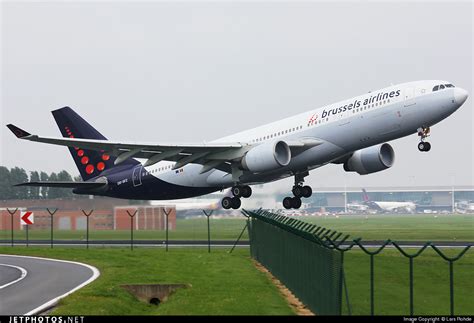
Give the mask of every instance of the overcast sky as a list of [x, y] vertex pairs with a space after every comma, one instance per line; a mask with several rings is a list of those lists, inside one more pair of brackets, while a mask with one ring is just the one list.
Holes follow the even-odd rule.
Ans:
[[[341, 165], [331, 165], [312, 171], [308, 181], [314, 189], [347, 185], [367, 187], [395, 185], [473, 185], [473, 63], [473, 2], [376, 2], [366, 3], [344, 2], [268, 2], [212, 3], [190, 2], [172, 3], [151, 1], [138, 3], [132, 2], [29, 2], [1, 2], [1, 54], [0, 165], [52, 172], [65, 169], [74, 174], [79, 174], [66, 148], [17, 140], [4, 125], [11, 122], [31, 132], [47, 136], [58, 136], [59, 132], [50, 111], [65, 106], [70, 106], [110, 139], [133, 141], [183, 143], [208, 141], [390, 85], [414, 80], [437, 79], [447, 80], [469, 91], [470, 96], [462, 108], [432, 129], [430, 153], [420, 153], [417, 149], [418, 137], [414, 135], [391, 142], [396, 152], [395, 166], [383, 172], [364, 176], [344, 172]], [[279, 181], [281, 190], [290, 190], [291, 180]]]

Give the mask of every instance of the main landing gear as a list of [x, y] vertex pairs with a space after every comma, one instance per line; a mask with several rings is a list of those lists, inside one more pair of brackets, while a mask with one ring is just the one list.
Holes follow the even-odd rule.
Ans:
[[250, 197], [252, 193], [252, 190], [250, 186], [246, 185], [240, 186], [242, 185], [237, 185], [233, 187], [232, 187], [231, 191], [234, 196], [232, 197], [224, 197], [221, 202], [222, 207], [225, 209], [236, 209], [240, 208], [241, 204], [241, 200], [240, 199], [241, 197], [246, 198]]
[[285, 209], [292, 209], [290, 208], [299, 209], [302, 204], [301, 197], [308, 198], [312, 195], [312, 190], [310, 186], [303, 186], [304, 178], [305, 177], [295, 176], [295, 184], [293, 187], [292, 192], [294, 196], [295, 197], [286, 197], [284, 198], [282, 203]]
[[419, 151], [426, 152], [430, 151], [431, 147], [431, 144], [424, 139], [429, 136], [430, 132], [430, 128], [428, 127], [422, 127], [418, 129], [417, 128], [418, 134], [419, 137], [420, 135], [421, 139], [421, 140], [418, 146]]

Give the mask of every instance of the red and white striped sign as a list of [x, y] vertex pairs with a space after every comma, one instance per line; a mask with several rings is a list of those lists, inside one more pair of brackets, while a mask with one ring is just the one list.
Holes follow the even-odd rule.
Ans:
[[21, 224], [24, 225], [30, 225], [34, 223], [34, 216], [33, 212], [29, 211], [25, 212], [21, 212]]

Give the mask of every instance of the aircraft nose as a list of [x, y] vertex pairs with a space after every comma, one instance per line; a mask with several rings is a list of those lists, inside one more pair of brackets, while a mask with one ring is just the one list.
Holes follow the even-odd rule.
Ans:
[[465, 90], [461, 88], [454, 88], [454, 97], [457, 104], [461, 105], [467, 100], [468, 96], [468, 92]]

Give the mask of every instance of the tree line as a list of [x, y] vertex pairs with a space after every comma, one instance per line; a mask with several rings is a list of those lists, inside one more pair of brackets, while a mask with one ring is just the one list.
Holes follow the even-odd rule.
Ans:
[[[54, 173], [48, 174], [45, 172], [32, 171], [28, 174], [23, 168], [16, 167], [9, 169], [3, 166], [0, 166], [0, 200], [19, 199], [45, 199], [68, 198], [73, 196], [72, 189], [68, 188], [31, 187], [26, 186], [16, 187], [12, 185], [30, 181], [73, 181], [72, 177], [68, 172], [64, 170], [58, 173]], [[81, 181], [80, 177], [75, 177], [74, 181]]]

